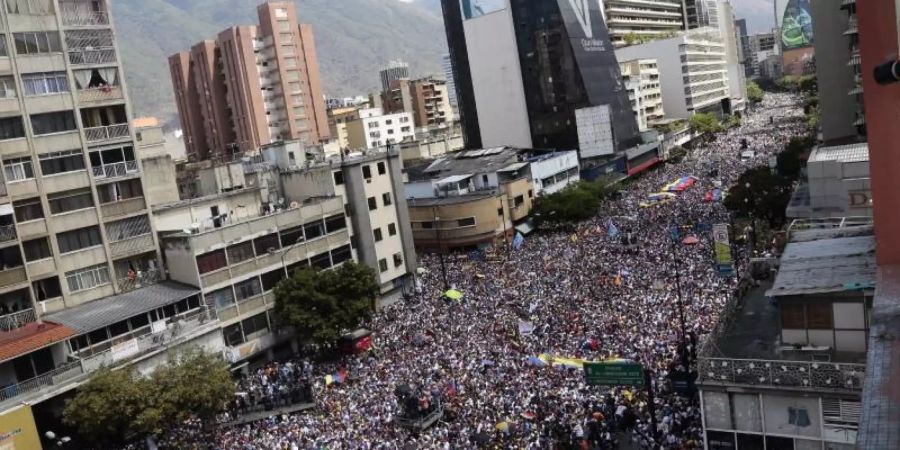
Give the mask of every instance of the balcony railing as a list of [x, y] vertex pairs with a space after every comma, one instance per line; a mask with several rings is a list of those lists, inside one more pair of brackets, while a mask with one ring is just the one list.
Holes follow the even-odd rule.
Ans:
[[116, 125], [93, 127], [85, 128], [84, 130], [86, 138], [88, 142], [100, 142], [113, 139], [119, 139], [127, 137], [130, 135], [130, 130], [128, 124], [114, 124]]
[[84, 103], [89, 103], [107, 101], [119, 100], [123, 99], [122, 90], [120, 86], [105, 86], [102, 87], [79, 90], [78, 93], [79, 102]]
[[44, 388], [68, 381], [84, 373], [80, 362], [76, 361], [64, 364], [58, 368], [34, 378], [0, 389], [0, 403], [29, 393], [36, 392]]
[[109, 25], [109, 17], [107, 12], [102, 11], [98, 12], [90, 11], [89, 13], [61, 2], [62, 17], [63, 25], [71, 27], [78, 27], [101, 26]]
[[0, 316], [0, 331], [8, 331], [19, 328], [29, 323], [37, 321], [34, 309], [30, 308], [28, 309]]
[[866, 367], [861, 364], [845, 364], [829, 362], [821, 362], [714, 358], [698, 357], [699, 384], [732, 384], [762, 386], [777, 388], [837, 389], [858, 391], [862, 389]]
[[105, 48], [101, 49], [83, 49], [69, 50], [69, 60], [72, 65], [90, 65], [114, 63], [117, 61], [115, 49], [111, 48]]
[[139, 271], [132, 277], [127, 277], [116, 280], [121, 292], [127, 292], [151, 285], [156, 284], [162, 280], [162, 272], [158, 269]]
[[151, 250], [153, 247], [153, 241], [152, 234], [146, 234], [129, 237], [115, 242], [110, 242], [110, 252], [114, 258], [118, 258], [130, 254], [142, 253]]
[[0, 243], [15, 240], [17, 237], [15, 225], [0, 225]]
[[116, 178], [139, 172], [138, 166], [136, 161], [125, 161], [116, 163], [93, 167], [93, 173], [95, 178], [100, 179]]
[[18, 266], [20, 267], [11, 268], [4, 270], [0, 271], [0, 286], [6, 286], [19, 283], [25, 282], [27, 279], [26, 272], [24, 266]]

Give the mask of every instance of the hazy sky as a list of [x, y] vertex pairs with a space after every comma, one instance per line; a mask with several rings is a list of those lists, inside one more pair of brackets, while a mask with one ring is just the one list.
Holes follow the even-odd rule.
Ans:
[[765, 31], [769, 31], [774, 25], [773, 0], [731, 0], [735, 13], [736, 18], [742, 18], [747, 19], [748, 31], [750, 33]]

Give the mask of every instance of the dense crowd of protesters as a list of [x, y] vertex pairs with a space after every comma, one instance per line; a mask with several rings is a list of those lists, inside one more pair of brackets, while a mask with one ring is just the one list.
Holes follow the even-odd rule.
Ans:
[[[730, 222], [720, 202], [703, 201], [715, 184], [728, 188], [746, 168], [765, 164], [804, 128], [802, 121], [784, 120], [802, 116], [789, 94], [768, 94], [765, 100], [745, 116], [740, 126], [724, 132], [678, 164], [665, 164], [623, 184], [620, 196], [605, 203], [597, 217], [573, 228], [527, 236], [520, 248], [498, 248], [496, 258], [446, 258], [448, 285], [464, 294], [459, 302], [442, 297], [445, 287], [437, 255], [423, 255], [415, 295], [380, 312], [373, 320], [374, 348], [369, 353], [347, 357], [341, 363], [354, 380], [326, 385], [322, 375], [331, 371], [296, 362], [259, 369], [242, 381], [238, 389], [257, 402], [273, 397], [303, 377], [315, 376], [316, 410], [270, 418], [206, 433], [188, 425], [160, 439], [160, 448], [243, 450], [356, 449], [458, 449], [481, 448], [540, 449], [611, 449], [626, 446], [660, 449], [702, 449], [699, 402], [673, 393], [668, 375], [681, 364], [678, 298], [683, 301], [687, 331], [702, 339], [713, 327], [721, 308], [736, 287], [736, 277], [721, 277], [715, 267], [709, 225]], [[651, 429], [646, 393], [632, 388], [587, 386], [582, 370], [537, 363], [540, 354], [587, 360], [622, 358], [637, 361], [652, 372], [657, 394], [655, 403], [657, 429]], [[444, 419], [419, 434], [396, 424], [403, 411], [438, 400], [444, 405]], [[696, 176], [700, 180], [671, 202], [651, 207], [640, 207], [649, 195], [681, 176]], [[407, 405], [397, 399], [400, 386], [413, 388], [417, 398]], [[677, 224], [685, 232], [675, 241], [668, 225]], [[700, 242], [685, 246], [680, 239], [692, 233]], [[757, 156], [741, 159], [744, 142]], [[734, 256], [738, 263], [747, 256], [739, 249]]]

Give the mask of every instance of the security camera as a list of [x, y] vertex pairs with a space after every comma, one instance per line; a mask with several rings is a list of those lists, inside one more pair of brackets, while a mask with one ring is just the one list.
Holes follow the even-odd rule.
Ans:
[[879, 65], [874, 70], [874, 77], [877, 83], [883, 85], [888, 85], [900, 81], [900, 61], [893, 59], [892, 60]]

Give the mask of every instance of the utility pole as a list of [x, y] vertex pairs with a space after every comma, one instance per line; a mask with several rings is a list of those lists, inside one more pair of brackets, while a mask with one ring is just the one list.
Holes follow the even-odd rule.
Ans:
[[444, 293], [449, 289], [449, 284], [447, 278], [447, 274], [444, 257], [444, 249], [442, 244], [440, 224], [440, 218], [436, 214], [436, 207], [433, 207], [433, 224], [435, 228], [436, 237], [438, 245], [438, 249], [442, 274]]

